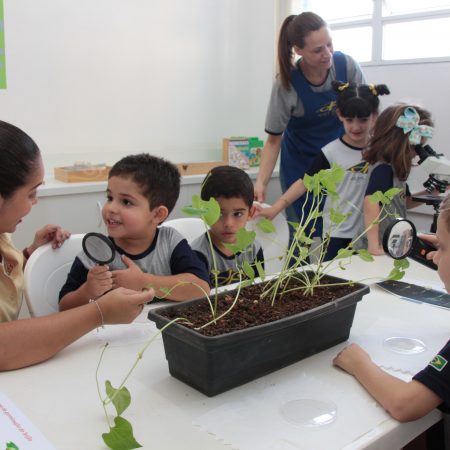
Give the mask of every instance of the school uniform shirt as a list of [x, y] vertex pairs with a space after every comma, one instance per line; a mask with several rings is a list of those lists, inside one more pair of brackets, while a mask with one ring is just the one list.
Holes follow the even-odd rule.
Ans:
[[[337, 117], [335, 111], [337, 93], [332, 89], [331, 82], [337, 80], [347, 82], [362, 83], [364, 79], [359, 65], [349, 56], [337, 51], [333, 54], [332, 65], [324, 82], [320, 85], [312, 85], [303, 75], [299, 62], [291, 72], [291, 85], [289, 90], [285, 89], [278, 77], [273, 86], [266, 117], [265, 130], [270, 135], [282, 135], [280, 162], [280, 181], [283, 192], [289, 188], [297, 179], [302, 178], [319, 151], [327, 144], [344, 134], [343, 125]], [[289, 220], [297, 221], [304, 199], [300, 198], [285, 210]]]
[[[342, 138], [338, 138], [327, 145], [318, 154], [311, 167], [306, 173], [311, 176], [323, 169], [330, 169], [333, 164], [337, 164], [344, 168], [345, 172], [343, 180], [337, 184], [336, 190], [340, 200], [334, 202], [331, 197], [327, 196], [323, 209], [323, 234], [328, 233], [332, 237], [352, 239], [354, 236], [356, 227], [359, 226], [363, 209], [363, 204], [368, 178], [368, 172], [369, 164], [361, 159], [362, 148], [352, 146], [344, 142]], [[343, 214], [350, 214], [343, 224], [337, 225], [331, 222], [329, 216], [330, 208], [336, 209]]]
[[413, 379], [421, 383], [434, 392], [437, 396], [441, 398], [444, 404], [439, 407], [449, 413], [450, 403], [450, 340], [446, 344], [426, 367], [415, 375]]
[[0, 271], [0, 322], [5, 322], [17, 319], [22, 304], [24, 279], [23, 276], [23, 270], [24, 258], [22, 253], [13, 244], [9, 233], [4, 233], [0, 235], [0, 252], [1, 256]]
[[[226, 255], [222, 252], [213, 244], [214, 254], [216, 264], [216, 268], [218, 272], [218, 282], [219, 286], [224, 286], [241, 281], [240, 280], [238, 268], [242, 268], [243, 263], [246, 261], [253, 265], [257, 260], [264, 264], [264, 256], [262, 248], [258, 241], [254, 241], [245, 251], [230, 256]], [[213, 257], [207, 233], [195, 239], [191, 244], [192, 248], [196, 251], [207, 266], [210, 277], [210, 285], [215, 286], [215, 278], [212, 272], [214, 267], [213, 262]], [[247, 278], [241, 273], [241, 279]]]
[[[131, 259], [145, 273], [149, 273], [161, 276], [168, 276], [183, 273], [190, 273], [205, 281], [209, 282], [209, 276], [206, 266], [188, 244], [186, 239], [174, 228], [164, 226], [157, 228], [155, 236], [148, 249], [140, 254], [134, 255], [129, 254], [124, 251], [110, 238], [114, 245], [116, 250], [115, 258], [112, 262], [108, 264], [110, 270], [115, 270], [126, 269], [127, 267], [121, 258], [121, 255], [125, 255]], [[86, 281], [89, 269], [97, 265], [88, 258], [84, 252], [80, 252], [76, 257], [68, 275], [66, 282], [62, 288], [59, 295], [60, 300], [64, 295], [77, 289]]]
[[[379, 163], [369, 166], [369, 177], [367, 186], [365, 196], [369, 196], [378, 191], [385, 192], [394, 187], [401, 190], [393, 199], [390, 204], [385, 206], [385, 211], [390, 214], [379, 224], [379, 242], [382, 243], [385, 230], [396, 220], [395, 217], [399, 217], [406, 218], [406, 197], [411, 196], [407, 183], [398, 179], [393, 170], [391, 164]], [[364, 234], [362, 238], [355, 242], [354, 247], [356, 249], [367, 248], [368, 244], [367, 238]], [[360, 224], [357, 236], [364, 232], [365, 228], [364, 221], [364, 216], [362, 215]]]

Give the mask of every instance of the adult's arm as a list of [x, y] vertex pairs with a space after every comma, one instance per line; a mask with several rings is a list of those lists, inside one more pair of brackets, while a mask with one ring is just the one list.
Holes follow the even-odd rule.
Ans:
[[153, 290], [141, 292], [120, 288], [106, 294], [97, 300], [97, 304], [91, 303], [66, 311], [46, 316], [0, 323], [0, 371], [11, 370], [29, 366], [49, 359], [58, 352], [90, 331], [104, 324], [130, 323], [142, 310], [142, 305], [152, 299], [154, 294]]
[[412, 421], [424, 416], [442, 403], [442, 399], [420, 382], [413, 380], [410, 382], [406, 382], [395, 377], [387, 373], [373, 363], [368, 354], [360, 347], [356, 344], [351, 344], [336, 356], [332, 363], [355, 377], [360, 383], [395, 419], [401, 422]]
[[272, 175], [280, 151], [282, 135], [273, 135], [269, 134], [262, 151], [260, 166], [255, 185], [255, 199], [260, 202], [264, 202], [266, 194], [267, 185]]

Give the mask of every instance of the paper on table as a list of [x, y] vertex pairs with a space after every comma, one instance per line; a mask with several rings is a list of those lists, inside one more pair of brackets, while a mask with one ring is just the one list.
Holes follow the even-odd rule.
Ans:
[[50, 444], [40, 431], [36, 427], [15, 405], [5, 394], [0, 392], [0, 432], [1, 440], [0, 444], [8, 448], [7, 444], [10, 444], [10, 448], [14, 449], [14, 445], [20, 450], [57, 450], [54, 446]]
[[[379, 318], [361, 334], [357, 335], [352, 333], [350, 341], [358, 344], [371, 355], [372, 360], [378, 365], [387, 368], [408, 372], [413, 375], [425, 367], [445, 344], [448, 339], [448, 332], [431, 327], [428, 322], [421, 326], [416, 323], [413, 325], [407, 321], [401, 322], [397, 319], [383, 318]], [[397, 352], [385, 344], [385, 340], [392, 337], [401, 337], [417, 339], [423, 342], [426, 348], [423, 352], [417, 353], [404, 354]]]
[[[231, 400], [195, 419], [192, 423], [234, 448], [241, 450], [275, 450], [304, 449], [329, 450], [331, 441], [334, 448], [340, 448], [355, 440], [369, 429], [374, 428], [389, 418], [386, 412], [366, 394], [356, 389], [354, 393], [344, 392], [334, 385], [323, 382], [317, 378], [303, 374], [282, 383], [264, 383], [266, 387], [255, 395], [236, 396]], [[310, 399], [336, 404], [337, 408], [336, 419], [330, 424], [313, 428], [293, 425], [282, 417], [280, 408], [284, 402], [299, 399]], [[355, 411], [369, 410], [371, 414], [360, 414], [355, 421]]]
[[130, 324], [108, 325], [92, 332], [97, 339], [104, 343], [108, 342], [111, 347], [115, 347], [132, 344], [144, 343], [153, 336], [157, 339], [161, 339], [161, 337], [153, 323], [147, 321], [147, 323], [134, 322]]

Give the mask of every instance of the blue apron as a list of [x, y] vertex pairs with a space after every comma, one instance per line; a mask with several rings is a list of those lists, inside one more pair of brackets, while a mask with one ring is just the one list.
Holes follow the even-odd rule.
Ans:
[[[291, 117], [283, 134], [281, 146], [280, 173], [280, 182], [283, 193], [296, 181], [303, 176], [319, 152], [325, 145], [343, 135], [344, 129], [342, 124], [335, 114], [335, 103], [337, 95], [333, 90], [321, 92], [313, 92], [310, 85], [300, 70], [296, 69], [291, 72], [291, 82], [303, 104], [304, 110], [304, 117]], [[346, 58], [342, 52], [334, 52], [333, 57], [337, 80], [347, 82]], [[298, 222], [305, 196], [303, 196], [286, 209], [288, 220]], [[322, 232], [320, 225], [314, 234], [316, 236], [321, 236]], [[305, 214], [308, 214], [310, 206], [305, 205]]]

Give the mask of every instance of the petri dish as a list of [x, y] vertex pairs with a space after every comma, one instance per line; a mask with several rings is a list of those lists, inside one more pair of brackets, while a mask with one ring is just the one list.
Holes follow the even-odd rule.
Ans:
[[292, 400], [282, 403], [280, 407], [280, 414], [286, 421], [295, 426], [299, 427], [314, 428], [328, 425], [335, 421], [337, 411], [337, 407], [334, 403], [325, 401], [303, 398], [305, 399], [300, 399]]
[[409, 354], [416, 354], [424, 352], [427, 348], [424, 342], [416, 338], [398, 336], [394, 336], [385, 339], [383, 343], [384, 346], [391, 351], [396, 353], [408, 355]]

